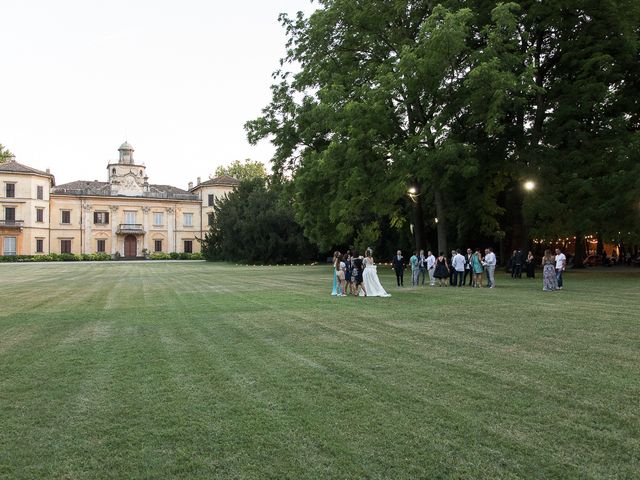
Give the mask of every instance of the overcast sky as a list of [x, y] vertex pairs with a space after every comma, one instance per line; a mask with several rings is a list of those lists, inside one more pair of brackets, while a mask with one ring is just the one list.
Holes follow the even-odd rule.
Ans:
[[174, 185], [183, 188], [197, 177], [207, 178], [219, 165], [246, 158], [268, 162], [273, 150], [268, 141], [253, 147], [247, 143], [243, 123], [257, 116], [270, 99], [271, 75], [285, 51], [285, 34], [277, 19], [279, 13], [311, 12], [316, 6], [307, 0], [238, 0], [225, 2], [201, 0], [168, 1], [160, 0], [0, 0], [0, 142], [14, 153], [17, 161], [39, 169], [50, 168], [58, 184], [76, 180], [107, 180], [107, 161], [117, 159], [119, 145], [127, 139], [135, 149], [134, 160], [146, 164], [150, 183]]

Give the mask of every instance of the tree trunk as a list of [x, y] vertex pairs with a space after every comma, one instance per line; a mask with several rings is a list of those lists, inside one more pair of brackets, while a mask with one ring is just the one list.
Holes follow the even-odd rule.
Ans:
[[599, 233], [597, 235], [597, 240], [596, 253], [598, 256], [602, 256], [603, 250], [604, 248], [602, 235], [603, 234]]
[[415, 247], [418, 251], [425, 248], [425, 238], [424, 217], [423, 213], [422, 202], [420, 198], [416, 197], [413, 203], [414, 223], [414, 233]]
[[586, 249], [584, 236], [581, 234], [576, 234], [575, 243], [575, 253], [573, 263], [573, 269], [581, 269], [585, 268], [584, 264], [585, 254]]
[[434, 197], [434, 201], [436, 210], [437, 222], [436, 226], [438, 243], [437, 245], [436, 252], [442, 252], [446, 255], [448, 254], [447, 237], [447, 227], [446, 218], [444, 210], [444, 203], [441, 190], [437, 185], [433, 185]]

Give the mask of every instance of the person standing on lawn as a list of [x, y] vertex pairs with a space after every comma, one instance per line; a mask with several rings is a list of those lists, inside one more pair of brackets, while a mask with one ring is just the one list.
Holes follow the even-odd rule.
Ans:
[[419, 268], [419, 260], [418, 256], [419, 252], [416, 250], [414, 254], [410, 259], [410, 263], [412, 275], [412, 284], [413, 286], [417, 286], [418, 282]]
[[555, 265], [557, 284], [558, 289], [561, 290], [563, 289], [563, 279], [562, 275], [566, 267], [566, 256], [562, 252], [560, 248], [556, 248]]
[[430, 280], [430, 286], [435, 286], [435, 279], [434, 274], [436, 263], [436, 259], [432, 252], [433, 251], [428, 251], [428, 254], [426, 260], [427, 269]]
[[403, 258], [401, 250], [397, 250], [397, 252], [392, 261], [392, 267], [395, 272], [397, 281], [397, 286], [402, 288], [403, 284], [403, 275], [405, 267], [404, 256]]
[[484, 261], [485, 261], [486, 265], [485, 269], [487, 274], [488, 288], [495, 288], [495, 280], [494, 275], [497, 261], [495, 253], [493, 251], [492, 247], [487, 247]]

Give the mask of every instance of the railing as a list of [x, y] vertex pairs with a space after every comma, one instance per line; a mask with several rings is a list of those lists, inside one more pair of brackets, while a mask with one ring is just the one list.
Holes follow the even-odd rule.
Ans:
[[24, 225], [24, 221], [22, 220], [0, 220], [0, 227], [7, 227], [22, 228]]
[[143, 229], [143, 225], [141, 224], [119, 224], [117, 231], [117, 233], [145, 233]]

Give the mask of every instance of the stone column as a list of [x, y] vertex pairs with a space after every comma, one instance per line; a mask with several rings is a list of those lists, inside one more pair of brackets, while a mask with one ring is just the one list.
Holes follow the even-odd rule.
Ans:
[[143, 218], [143, 227], [144, 233], [143, 237], [142, 248], [147, 250], [150, 254], [151, 252], [149, 245], [149, 241], [150, 217], [149, 215], [151, 208], [147, 206], [142, 206]]
[[174, 231], [175, 223], [175, 209], [172, 207], [166, 207], [167, 215], [167, 223], [168, 249], [168, 253], [175, 252], [175, 235]]
[[92, 244], [92, 226], [93, 222], [92, 213], [92, 208], [90, 204], [86, 201], [82, 203], [82, 207], [84, 212], [84, 224], [82, 227], [84, 231], [84, 244], [82, 249], [82, 253], [86, 253], [88, 254], [93, 253]]
[[118, 242], [117, 239], [117, 228], [119, 221], [117, 215], [119, 208], [118, 206], [110, 206], [111, 216], [110, 220], [111, 226], [111, 255], [115, 255], [118, 250], [117, 247]]

